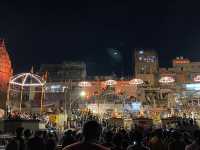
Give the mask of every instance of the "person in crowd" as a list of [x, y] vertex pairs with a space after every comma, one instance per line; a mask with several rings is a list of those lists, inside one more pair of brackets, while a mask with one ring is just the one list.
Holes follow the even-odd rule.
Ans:
[[56, 150], [56, 146], [57, 146], [55, 137], [54, 136], [52, 133], [49, 133], [48, 136], [46, 143], [46, 150]]
[[152, 136], [150, 140], [150, 146], [149, 144], [150, 148], [150, 149], [155, 150], [163, 150], [164, 146], [163, 142], [162, 141], [162, 130], [160, 129], [157, 130], [152, 133]]
[[28, 149], [27, 144], [28, 146], [28, 141], [29, 141], [32, 135], [32, 133], [30, 129], [26, 129], [24, 132], [24, 136], [25, 150], [26, 150]]
[[186, 146], [185, 150], [200, 150], [200, 130], [196, 130], [194, 133], [194, 142], [193, 140], [192, 144]]
[[103, 139], [103, 143], [100, 145], [102, 145], [108, 148], [112, 148], [114, 146], [112, 142], [113, 134], [113, 132], [109, 130], [110, 131], [106, 131], [108, 132], [104, 133]]
[[25, 148], [25, 146], [23, 136], [23, 130], [25, 130], [21, 127], [20, 127], [16, 129], [16, 138], [15, 138], [7, 145], [6, 150], [24, 150]]
[[42, 133], [41, 137], [42, 137], [44, 143], [46, 144], [47, 140], [48, 133], [46, 132], [48, 131], [41, 131]]
[[72, 133], [72, 130], [69, 130], [65, 132], [62, 140], [62, 146], [63, 148], [71, 144], [75, 143], [75, 139]]
[[113, 138], [113, 142], [114, 146], [113, 146], [112, 150], [122, 150], [122, 135], [121, 137], [120, 133], [116, 133]]
[[185, 150], [186, 143], [185, 143], [183, 138], [181, 137], [183, 137], [181, 133], [179, 131], [175, 131], [172, 133], [172, 137], [173, 139], [168, 145], [168, 150]]
[[45, 145], [42, 135], [42, 131], [36, 131], [35, 136], [28, 141], [27, 148], [29, 150], [45, 150]]
[[120, 132], [120, 133], [122, 137], [122, 149], [125, 150], [126, 150], [129, 145], [130, 141], [130, 138], [127, 131], [123, 128]]
[[150, 148], [146, 147], [142, 144], [142, 135], [140, 135], [139, 132], [136, 136], [135, 134], [135, 138], [133, 142], [133, 145], [131, 145], [126, 149], [129, 150], [150, 150]]
[[[119, 124], [111, 122], [105, 119], [102, 123], [102, 127], [97, 121], [101, 121], [98, 117], [88, 112], [89, 113], [79, 114], [80, 117], [77, 117], [77, 121], [81, 122], [79, 127], [75, 126], [75, 130], [69, 130], [65, 132], [63, 138], [59, 141], [61, 134], [60, 132], [57, 132], [53, 129], [48, 132], [40, 131], [36, 131], [33, 138], [30, 130], [28, 129], [23, 132], [23, 128], [18, 128], [16, 131], [16, 138], [15, 138], [9, 142], [5, 141], [4, 144], [9, 144], [6, 146], [6, 150], [55, 150], [58, 142], [60, 143], [59, 148], [63, 148], [63, 150], [74, 150], [81, 149], [88, 150], [92, 149], [99, 150], [104, 150], [108, 149], [113, 150], [138, 150], [136, 149], [147, 150], [149, 149], [154, 150], [196, 150], [200, 149], [200, 131], [195, 129], [198, 128], [194, 120], [189, 119], [185, 118], [179, 118], [175, 121], [172, 122], [174, 126], [171, 126], [171, 122], [167, 124], [170, 126], [157, 129], [158, 128], [151, 127], [147, 129], [145, 126], [136, 125], [130, 130], [122, 127], [121, 128]], [[45, 117], [41, 114], [29, 113], [22, 113], [14, 112], [9, 118], [13, 120], [23, 119], [37, 119], [41, 120]], [[83, 122], [83, 128], [81, 128]], [[192, 133], [195, 130], [194, 134]]]
[[62, 149], [64, 150], [109, 150], [109, 149], [99, 144], [98, 143], [99, 138], [101, 133], [101, 127], [99, 123], [95, 121], [89, 121], [85, 123], [83, 127], [83, 140], [79, 142], [75, 143], [65, 147], [65, 148]]

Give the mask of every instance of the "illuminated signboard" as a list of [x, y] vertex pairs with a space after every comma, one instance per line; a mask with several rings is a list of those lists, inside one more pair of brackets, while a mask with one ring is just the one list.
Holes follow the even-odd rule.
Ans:
[[141, 107], [141, 102], [133, 102], [134, 103], [131, 103], [133, 113], [134, 112], [139, 112]]
[[46, 86], [46, 90], [45, 88], [46, 92], [52, 93], [63, 92], [64, 92], [64, 91], [66, 87], [62, 85], [50, 85]]
[[191, 62], [187, 59], [181, 59], [179, 60], [174, 60], [173, 63], [176, 64], [189, 64]]
[[186, 84], [185, 86], [187, 90], [200, 90], [200, 83], [196, 83], [192, 84]]

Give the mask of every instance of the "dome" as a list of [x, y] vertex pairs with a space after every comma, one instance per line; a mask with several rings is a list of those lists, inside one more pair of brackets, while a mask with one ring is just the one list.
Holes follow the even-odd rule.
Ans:
[[16, 75], [12, 77], [9, 83], [12, 85], [16, 85], [28, 87], [34, 86], [35, 87], [43, 86], [46, 82], [39, 76], [35, 74], [29, 73], [23, 73]]
[[0, 85], [0, 89], [2, 90], [6, 90], [7, 86], [8, 86], [9, 80], [12, 75], [12, 68], [10, 59], [5, 46], [4, 40], [0, 40], [0, 82], [1, 80]]
[[131, 85], [140, 85], [144, 83], [145, 82], [141, 79], [138, 79], [136, 78], [129, 81], [130, 86]]

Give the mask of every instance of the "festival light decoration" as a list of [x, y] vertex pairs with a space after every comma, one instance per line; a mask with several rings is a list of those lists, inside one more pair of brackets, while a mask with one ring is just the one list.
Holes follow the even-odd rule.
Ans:
[[129, 81], [130, 86], [131, 85], [140, 85], [144, 83], [145, 82], [141, 79], [138, 79], [136, 78]]
[[117, 84], [117, 81], [113, 80], [109, 80], [105, 81], [105, 84], [108, 86], [112, 86]]
[[[41, 87], [41, 91], [40, 108], [41, 113], [43, 109], [43, 105], [44, 95], [45, 87], [44, 87], [46, 82], [39, 76], [35, 74], [31, 73], [23, 73], [16, 75], [11, 78], [9, 82], [9, 85], [7, 97], [7, 101], [8, 105], [10, 105], [9, 101], [10, 101], [9, 99], [10, 91], [16, 90], [12, 88], [16, 86], [18, 86], [20, 87], [20, 100], [19, 109], [21, 113], [22, 106], [23, 96], [24, 90], [28, 90], [25, 88], [29, 88], [29, 92], [31, 92], [31, 88], [34, 87]], [[34, 89], [32, 92], [36, 92]]]
[[42, 86], [46, 83], [40, 76], [30, 73], [22, 73], [17, 75], [16, 75], [11, 78], [9, 83], [11, 84], [9, 85], [16, 85], [24, 87], [33, 87], [31, 86], [35, 87]]
[[163, 76], [165, 77], [161, 77], [161, 80], [160, 78], [159, 83], [165, 84], [174, 83], [175, 81], [176, 80], [172, 77], [168, 76]]
[[79, 82], [78, 86], [81, 87], [91, 87], [91, 83], [86, 81], [82, 81], [80, 82]]

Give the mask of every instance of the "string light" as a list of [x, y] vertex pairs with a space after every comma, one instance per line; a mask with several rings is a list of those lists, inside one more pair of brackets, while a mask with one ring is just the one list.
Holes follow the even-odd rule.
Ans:
[[[17, 85], [25, 87], [24, 86], [30, 87], [32, 86], [36, 87], [38, 86], [42, 86], [46, 83], [40, 76], [30, 73], [22, 73], [17, 75], [16, 75], [12, 77], [9, 83], [12, 85]], [[30, 81], [28, 81], [28, 78], [30, 78]], [[19, 80], [20, 78], [20, 82]]]

